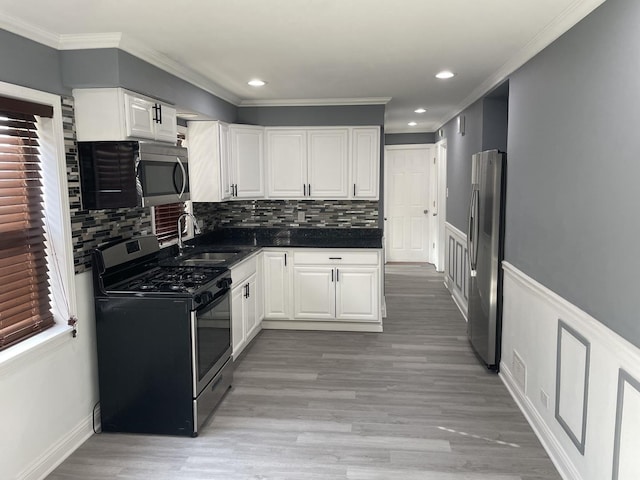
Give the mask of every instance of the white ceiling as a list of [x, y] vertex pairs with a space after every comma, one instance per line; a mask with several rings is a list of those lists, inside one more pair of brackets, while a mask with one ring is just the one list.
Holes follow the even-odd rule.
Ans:
[[[486, 92], [605, 0], [183, 0], [177, 1], [155, 0], [28, 0], [17, 5], [14, 0], [0, 0], [0, 27], [60, 49], [119, 47], [238, 105], [333, 104], [383, 102], [391, 98], [386, 107], [385, 132], [430, 132], [436, 129]], [[433, 75], [443, 69], [450, 69], [458, 75], [450, 80], [438, 80]], [[253, 76], [265, 79], [268, 85], [259, 89], [246, 85]], [[428, 109], [420, 116], [412, 111], [420, 106]], [[406, 125], [411, 120], [418, 122], [416, 128]]]

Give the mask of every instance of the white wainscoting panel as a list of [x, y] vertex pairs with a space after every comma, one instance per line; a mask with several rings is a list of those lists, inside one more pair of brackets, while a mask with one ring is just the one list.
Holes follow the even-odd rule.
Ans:
[[640, 479], [640, 452], [638, 448], [640, 444], [640, 429], [638, 425], [640, 421], [640, 382], [621, 369], [619, 374], [618, 401], [616, 419], [616, 429], [613, 474], [613, 480], [635, 480]]
[[[620, 368], [628, 373], [629, 378], [640, 379], [640, 350], [589, 315], [553, 292], [507, 262], [503, 262], [504, 276], [501, 378], [520, 407], [564, 479], [577, 480], [599, 480], [612, 478], [615, 459], [616, 417], [618, 401], [618, 377]], [[640, 478], [637, 473], [640, 443], [640, 395], [629, 382], [626, 387], [620, 417], [619, 479]], [[586, 408], [584, 455], [580, 452], [555, 415], [555, 406], [557, 401], [556, 382], [558, 371], [558, 327], [560, 319], [566, 327], [564, 331], [560, 393], [560, 413], [573, 432], [581, 433], [579, 409]], [[511, 367], [515, 350], [526, 368], [526, 393], [517, 387]], [[584, 374], [588, 367], [588, 383], [585, 388], [577, 387], [577, 392], [569, 392], [572, 383], [562, 384], [571, 376], [579, 377], [575, 385], [584, 385]], [[585, 359], [585, 341], [589, 346], [588, 359]], [[586, 397], [578, 393], [586, 389]], [[574, 343], [571, 337], [581, 340]], [[572, 335], [565, 335], [571, 329]]]
[[449, 223], [445, 223], [445, 230], [446, 244], [447, 246], [445, 256], [445, 284], [451, 293], [454, 300], [465, 318], [467, 318], [468, 290], [468, 261], [467, 242], [466, 235], [461, 231]]
[[584, 453], [586, 430], [586, 414], [588, 402], [588, 380], [590, 349], [590, 345], [586, 339], [560, 320], [558, 324], [558, 342], [556, 374], [556, 392], [555, 417], [567, 433], [580, 453]]

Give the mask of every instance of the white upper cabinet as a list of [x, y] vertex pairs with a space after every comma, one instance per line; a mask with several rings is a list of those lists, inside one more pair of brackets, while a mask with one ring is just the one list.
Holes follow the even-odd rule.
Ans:
[[240, 125], [230, 125], [230, 147], [232, 174], [232, 189], [234, 193], [233, 198], [264, 198], [265, 194], [264, 183], [264, 127]]
[[380, 128], [372, 126], [364, 127], [312, 127], [296, 128], [276, 127], [266, 128], [267, 197], [275, 199], [283, 198], [312, 199], [377, 199], [379, 195], [380, 141]]
[[357, 199], [377, 199], [379, 195], [380, 148], [380, 129], [377, 127], [360, 127], [352, 129], [351, 154], [351, 180], [351, 197]]
[[177, 109], [168, 105], [156, 104], [157, 116], [158, 120], [155, 124], [155, 138], [157, 141], [176, 142], [177, 132]]
[[172, 106], [141, 95], [118, 88], [96, 88], [92, 89], [74, 89], [73, 94], [75, 103], [74, 108], [76, 120], [76, 132], [78, 141], [113, 141], [135, 139], [143, 139], [167, 142], [175, 144], [177, 137], [176, 109]]
[[229, 125], [216, 121], [188, 121], [187, 137], [189, 148], [189, 160], [191, 200], [198, 202], [219, 202], [231, 198], [231, 188], [229, 146]]
[[268, 197], [273, 198], [300, 198], [305, 196], [307, 187], [307, 134], [305, 130], [283, 129], [268, 129], [266, 134], [267, 154]]
[[128, 137], [154, 139], [155, 134], [154, 130], [155, 114], [155, 104], [148, 100], [125, 93], [124, 92], [125, 110], [125, 121], [127, 138]]
[[348, 128], [327, 130], [323, 129], [309, 129], [308, 134], [308, 189], [307, 193], [310, 198], [331, 199], [348, 198], [349, 194], [348, 164], [349, 156], [348, 150], [349, 132]]

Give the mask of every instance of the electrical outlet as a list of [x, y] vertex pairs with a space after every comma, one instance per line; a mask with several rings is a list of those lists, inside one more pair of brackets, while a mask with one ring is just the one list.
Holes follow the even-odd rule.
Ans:
[[297, 221], [300, 223], [305, 221], [305, 212], [303, 211], [298, 211], [297, 216]]
[[547, 409], [549, 408], [549, 396], [541, 387], [540, 392], [540, 401], [543, 406]]
[[446, 198], [449, 198], [449, 189], [450, 188], [446, 187]]

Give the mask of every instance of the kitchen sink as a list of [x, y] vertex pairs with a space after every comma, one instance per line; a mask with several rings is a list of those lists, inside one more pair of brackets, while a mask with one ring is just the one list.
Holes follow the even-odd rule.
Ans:
[[184, 260], [180, 263], [187, 265], [219, 264], [227, 262], [234, 259], [242, 251], [238, 250], [231, 250], [227, 251], [211, 252], [206, 252], [195, 254]]

